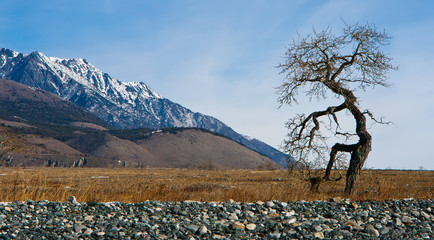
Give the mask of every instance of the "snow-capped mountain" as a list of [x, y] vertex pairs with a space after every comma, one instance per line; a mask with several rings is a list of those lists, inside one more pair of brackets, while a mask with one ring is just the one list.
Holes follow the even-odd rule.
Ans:
[[221, 134], [281, 163], [286, 156], [275, 149], [260, 141], [246, 138], [215, 118], [192, 111], [163, 97], [142, 82], [132, 82], [128, 83], [122, 82], [101, 71], [84, 59], [63, 59], [46, 56], [42, 53], [37, 51], [27, 55], [3, 48], [0, 51], [0, 78], [8, 79], [57, 94], [63, 98], [88, 110], [115, 128], [135, 128], [144, 127], [154, 129], [173, 127], [190, 127], [203, 128]]

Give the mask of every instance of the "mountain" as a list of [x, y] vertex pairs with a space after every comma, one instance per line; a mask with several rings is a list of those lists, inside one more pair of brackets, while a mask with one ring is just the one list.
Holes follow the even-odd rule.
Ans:
[[203, 129], [195, 129], [173, 128], [155, 131], [148, 129], [128, 129], [120, 130], [112, 129], [104, 122], [88, 111], [49, 92], [34, 88], [12, 81], [0, 79], [0, 126], [8, 128], [20, 138], [22, 149], [13, 153], [11, 166], [52, 166], [75, 167], [142, 167], [167, 168], [232, 169], [276, 169], [282, 167], [271, 159], [243, 146], [236, 142], [225, 137], [216, 135]]
[[278, 162], [284, 162], [287, 156], [279, 151], [258, 140], [251, 141], [215, 118], [192, 111], [163, 97], [141, 82], [124, 83], [99, 70], [84, 59], [63, 59], [46, 56], [42, 53], [37, 51], [27, 55], [3, 48], [0, 51], [0, 78], [8, 79], [53, 93], [93, 113], [113, 127], [118, 129], [135, 128], [143, 128], [158, 129], [174, 127], [190, 127], [207, 129], [225, 136]]

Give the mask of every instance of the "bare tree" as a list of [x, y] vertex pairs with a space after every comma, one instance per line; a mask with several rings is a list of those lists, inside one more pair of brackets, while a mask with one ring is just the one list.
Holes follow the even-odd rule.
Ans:
[[[304, 90], [306, 96], [323, 100], [330, 94], [343, 101], [340, 105], [330, 106], [324, 110], [313, 112], [308, 115], [300, 114], [288, 120], [287, 125], [289, 132], [284, 146], [286, 151], [300, 163], [294, 166], [302, 166], [311, 169], [326, 169], [322, 177], [309, 171], [308, 179], [311, 183], [312, 189], [317, 189], [321, 182], [333, 180], [331, 176], [332, 168], [345, 162], [345, 156], [351, 155], [346, 175], [346, 181], [345, 194], [351, 194], [356, 184], [358, 176], [371, 150], [372, 138], [367, 129], [367, 117], [377, 123], [385, 123], [381, 120], [375, 119], [373, 114], [367, 110], [360, 110], [357, 97], [353, 93], [358, 89], [365, 91], [368, 87], [383, 86], [387, 87], [387, 74], [389, 70], [398, 70], [391, 63], [392, 58], [388, 57], [380, 48], [389, 44], [390, 38], [385, 32], [377, 31], [374, 25], [346, 24], [341, 35], [334, 35], [330, 27], [320, 32], [313, 30], [313, 34], [305, 37], [298, 36], [297, 40], [290, 44], [285, 55], [285, 62], [278, 66], [285, 77], [282, 85], [278, 87], [279, 101], [281, 105], [297, 103], [297, 98], [300, 90]], [[341, 131], [337, 113], [345, 110], [355, 119], [355, 131]], [[323, 125], [333, 137], [343, 136], [343, 143], [335, 143], [329, 151], [328, 138], [319, 128]], [[359, 137], [357, 142], [351, 144], [353, 137]]]

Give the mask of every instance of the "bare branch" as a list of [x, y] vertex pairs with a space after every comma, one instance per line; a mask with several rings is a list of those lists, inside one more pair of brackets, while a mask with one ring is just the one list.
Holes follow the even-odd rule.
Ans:
[[373, 114], [373, 113], [368, 110], [366, 110], [362, 113], [365, 115], [368, 115], [372, 121], [373, 121], [378, 124], [382, 124], [389, 125], [394, 123], [390, 121], [385, 122], [384, 119], [384, 117], [379, 118], [381, 119], [376, 119]]
[[[304, 166], [317, 168], [321, 166], [327, 165], [327, 170], [324, 177], [311, 176], [312, 183], [318, 184], [322, 181], [330, 180], [330, 171], [337, 162], [344, 162], [345, 153], [351, 153], [351, 158], [347, 174], [347, 181], [346, 192], [350, 193], [354, 186], [355, 180], [371, 149], [371, 136], [367, 131], [365, 114], [376, 123], [389, 124], [391, 122], [384, 122], [383, 118], [377, 120], [370, 111], [361, 112], [358, 106], [358, 100], [353, 91], [357, 89], [365, 90], [371, 86], [388, 86], [387, 79], [387, 71], [399, 69], [391, 64], [392, 59], [382, 52], [380, 48], [389, 44], [390, 38], [385, 32], [378, 31], [373, 24], [361, 25], [357, 24], [351, 25], [346, 24], [341, 35], [334, 35], [329, 27], [318, 33], [314, 28], [313, 34], [304, 37], [299, 36], [288, 48], [285, 54], [285, 62], [278, 66], [285, 77], [283, 84], [278, 88], [279, 100], [281, 104], [288, 104], [297, 103], [297, 95], [302, 92], [312, 100], [312, 98], [325, 99], [331, 92], [338, 98], [343, 98], [344, 102], [338, 106], [330, 107], [323, 111], [313, 112], [306, 116], [302, 114], [290, 119], [287, 124], [289, 131], [285, 145], [285, 150], [294, 157], [303, 162]], [[326, 128], [331, 131], [334, 136], [345, 136], [345, 143], [335, 143], [328, 157], [327, 137], [319, 130], [324, 123], [319, 119], [324, 116], [328, 116], [329, 124]], [[356, 125], [354, 132], [339, 132], [340, 126], [336, 113], [344, 109], [348, 111], [354, 118]], [[354, 135], [360, 139], [355, 143], [347, 144]], [[331, 129], [336, 123], [336, 130]]]

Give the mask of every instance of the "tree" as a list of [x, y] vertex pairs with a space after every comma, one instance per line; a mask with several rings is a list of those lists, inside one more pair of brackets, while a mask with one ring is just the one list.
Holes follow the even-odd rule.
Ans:
[[[315, 174], [307, 174], [313, 189], [318, 189], [319, 184], [325, 181], [338, 180], [331, 177], [332, 168], [340, 164], [350, 155], [350, 160], [346, 175], [346, 181], [345, 194], [350, 195], [355, 187], [358, 176], [371, 150], [372, 137], [367, 130], [367, 118], [378, 123], [385, 123], [381, 120], [377, 120], [369, 110], [360, 110], [358, 98], [353, 93], [359, 89], [364, 91], [369, 87], [382, 86], [387, 87], [387, 72], [399, 69], [391, 64], [392, 59], [380, 49], [389, 44], [390, 38], [385, 32], [378, 31], [375, 26], [370, 24], [362, 25], [358, 24], [350, 25], [346, 24], [340, 36], [333, 34], [330, 27], [320, 32], [313, 30], [313, 34], [303, 37], [299, 36], [287, 49], [284, 62], [278, 66], [285, 77], [282, 84], [278, 87], [279, 101], [281, 105], [297, 103], [298, 94], [302, 89], [307, 97], [322, 100], [331, 95], [343, 101], [340, 105], [330, 106], [324, 110], [313, 112], [308, 115], [300, 114], [290, 119], [287, 123], [288, 133], [284, 148], [299, 163], [294, 166], [312, 169], [326, 168], [322, 177]], [[343, 111], [349, 113], [355, 120], [355, 131], [342, 131], [336, 114]], [[342, 137], [344, 143], [337, 142], [330, 148], [328, 147], [329, 137], [319, 130], [323, 124], [332, 137]], [[358, 137], [358, 141], [351, 143], [353, 136]]]

